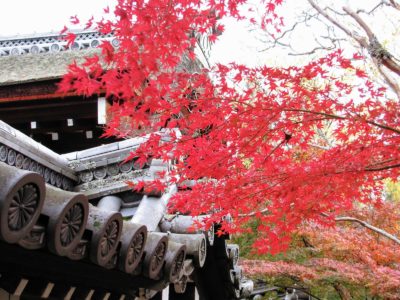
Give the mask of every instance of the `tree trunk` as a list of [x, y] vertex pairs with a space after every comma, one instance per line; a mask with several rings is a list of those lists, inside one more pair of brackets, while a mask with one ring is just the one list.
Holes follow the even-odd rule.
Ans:
[[339, 295], [341, 300], [351, 300], [352, 298], [351, 294], [350, 293], [346, 287], [339, 283], [334, 283], [333, 286]]

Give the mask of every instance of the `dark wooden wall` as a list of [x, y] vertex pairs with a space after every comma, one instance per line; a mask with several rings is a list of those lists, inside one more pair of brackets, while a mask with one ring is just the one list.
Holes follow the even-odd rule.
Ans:
[[[45, 81], [47, 82], [30, 83], [8, 86], [0, 86], [0, 119], [58, 153], [66, 153], [85, 149], [107, 143], [114, 142], [116, 139], [99, 139], [103, 132], [102, 125], [98, 125], [97, 96], [86, 98], [79, 96], [67, 96], [63, 97], [56, 94], [56, 81]], [[58, 133], [58, 140], [52, 139], [52, 133]], [[73, 126], [68, 126], [67, 119], [73, 119]], [[87, 138], [87, 131], [92, 131], [92, 138]], [[36, 128], [31, 128], [31, 122], [36, 122]]]

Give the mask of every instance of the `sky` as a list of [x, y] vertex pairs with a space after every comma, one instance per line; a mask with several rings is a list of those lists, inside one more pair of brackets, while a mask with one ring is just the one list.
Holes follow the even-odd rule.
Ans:
[[53, 31], [58, 32], [62, 29], [64, 25], [68, 25], [70, 16], [78, 15], [82, 20], [90, 18], [91, 15], [100, 16], [104, 7], [115, 1], [107, 0], [14, 0], [10, 1], [6, 0], [0, 0], [0, 36], [12, 36], [20, 34], [40, 33]]
[[[69, 26], [69, 20], [71, 16], [77, 15], [81, 21], [88, 20], [92, 15], [96, 18], [100, 18], [104, 8], [108, 6], [112, 7], [115, 1], [111, 0], [15, 0], [11, 1], [5, 0], [0, 0], [0, 37], [21, 36], [37, 33], [59, 32], [65, 25]], [[256, 41], [251, 39], [249, 36], [247, 28], [233, 20], [228, 20], [226, 26], [226, 30], [221, 40], [213, 47], [211, 55], [211, 63], [219, 62], [226, 63], [231, 61], [235, 61], [252, 65], [256, 65], [260, 63], [260, 58], [257, 54]]]

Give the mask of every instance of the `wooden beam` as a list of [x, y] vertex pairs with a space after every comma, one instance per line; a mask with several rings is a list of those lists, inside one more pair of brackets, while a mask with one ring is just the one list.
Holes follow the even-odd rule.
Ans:
[[46, 287], [41, 296], [41, 298], [44, 298], [45, 299], [49, 297], [51, 292], [54, 287], [54, 283], [50, 282], [49, 282]]
[[71, 287], [68, 291], [64, 298], [66, 300], [70, 300], [72, 297], [76, 289], [76, 287]]
[[32, 82], [22, 83], [11, 85], [0, 85], [0, 102], [12, 102], [16, 101], [27, 100], [54, 99], [63, 97], [68, 96], [76, 95], [76, 92], [62, 93], [57, 92], [58, 88], [57, 83], [60, 81], [58, 79], [54, 80], [49, 80]]
[[[107, 292], [134, 296], [136, 291], [139, 287], [150, 288], [157, 286], [158, 282], [141, 276], [135, 276], [116, 270], [109, 270], [85, 261], [72, 261], [65, 257], [58, 256], [42, 251], [33, 251], [22, 248], [17, 245], [8, 244], [4, 242], [0, 242], [0, 267], [2, 275], [2, 280], [10, 276], [11, 278], [17, 274], [23, 278], [38, 280], [49, 280], [57, 286], [57, 284], [69, 285], [78, 289], [98, 290], [101, 291], [107, 289]], [[22, 290], [24, 284], [23, 280], [19, 289]]]
[[67, 119], [78, 119], [97, 118], [97, 108], [96, 101], [85, 101], [83, 100], [78, 102], [72, 101], [53, 103], [49, 103], [43, 102], [36, 105], [28, 105], [4, 106], [0, 105], [0, 119], [10, 124], [33, 121], [41, 122], [46, 121], [64, 120], [65, 123]]
[[85, 132], [89, 130], [96, 130], [102, 131], [101, 127], [97, 126], [95, 118], [86, 118], [84, 119], [80, 119], [74, 120], [74, 126], [68, 127], [65, 120], [45, 121], [40, 122], [36, 122], [36, 127], [32, 129], [31, 123], [24, 121], [26, 122], [12, 124], [13, 127], [23, 132], [28, 135], [33, 134], [41, 133], [48, 134], [52, 132], [59, 132], [59, 134], [66, 132], [79, 132], [77, 131]]
[[30, 280], [25, 279], [21, 279], [20, 282], [15, 290], [13, 294], [15, 296], [21, 296], [29, 281]]
[[41, 143], [45, 146], [49, 148], [58, 153], [66, 153], [74, 151], [82, 150], [109, 143], [117, 141], [117, 139], [113, 138], [109, 138], [105, 139], [100, 137], [103, 133], [102, 129], [93, 129], [93, 138], [89, 139], [86, 136], [86, 130], [70, 131], [60, 131], [59, 134], [58, 140], [52, 140], [51, 134], [45, 132], [37, 133], [36, 134], [33, 130], [30, 135], [33, 139]]

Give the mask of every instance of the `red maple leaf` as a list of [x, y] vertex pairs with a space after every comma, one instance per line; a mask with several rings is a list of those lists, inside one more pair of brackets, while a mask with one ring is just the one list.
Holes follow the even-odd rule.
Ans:
[[66, 42], [67, 40], [67, 47], [68, 47], [74, 43], [76, 38], [76, 34], [75, 34], [71, 32], [69, 32], [65, 37]]
[[71, 24], [74, 24], [75, 25], [80, 23], [80, 21], [76, 15], [75, 16], [71, 16], [70, 19]]
[[64, 35], [68, 30], [68, 29], [65, 25], [61, 31], [60, 30], [60, 35]]
[[85, 27], [84, 29], [86, 30], [92, 27], [94, 18], [93, 16], [86, 22]]

